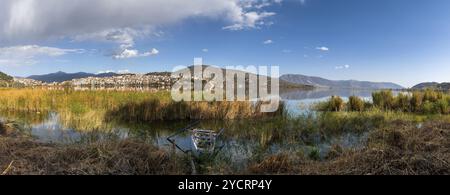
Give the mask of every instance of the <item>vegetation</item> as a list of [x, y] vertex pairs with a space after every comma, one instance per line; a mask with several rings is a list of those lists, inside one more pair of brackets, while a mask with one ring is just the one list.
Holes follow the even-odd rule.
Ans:
[[127, 140], [117, 141], [111, 140], [103, 142], [84, 143], [67, 145], [49, 144], [41, 143], [28, 138], [4, 138], [0, 137], [0, 167], [5, 170], [3, 174], [26, 175], [38, 175], [42, 174], [59, 175], [75, 174], [90, 175], [103, 175], [107, 174], [124, 175], [167, 174], [185, 174], [189, 173], [189, 168], [182, 162], [187, 162], [179, 156], [171, 154], [146, 143], [134, 140]]
[[[329, 101], [319, 103], [315, 108], [320, 111], [331, 111], [335, 112], [344, 111], [368, 111], [376, 109], [387, 111], [393, 111], [406, 112], [420, 114], [450, 114], [450, 95], [443, 92], [428, 89], [424, 91], [414, 91], [408, 94], [400, 93], [396, 96], [394, 96], [391, 90], [386, 90], [372, 93], [372, 102], [364, 101], [357, 97], [350, 97], [347, 103], [343, 102], [342, 98], [333, 96]], [[345, 104], [347, 104], [347, 109], [342, 109], [345, 108]]]
[[14, 78], [2, 72], [0, 72], [0, 80], [5, 81], [12, 81], [13, 79]]
[[345, 106], [345, 102], [344, 101], [341, 97], [337, 96], [332, 96], [328, 101], [319, 103], [317, 106], [318, 110], [323, 111], [327, 111], [338, 112], [343, 110]]
[[0, 87], [8, 87], [12, 86], [13, 82], [13, 77], [10, 76], [2, 72], [0, 72]]
[[348, 109], [350, 111], [355, 111], [360, 112], [364, 111], [365, 104], [363, 100], [360, 98], [356, 96], [351, 96], [350, 98], [349, 96]]
[[387, 127], [378, 129], [371, 133], [365, 148], [357, 150], [344, 150], [338, 146], [333, 148], [333, 152], [329, 153], [330, 158], [324, 162], [319, 162], [296, 155], [281, 153], [268, 156], [258, 162], [254, 162], [248, 167], [251, 174], [304, 174], [308, 175], [312, 174], [337, 175], [446, 175], [450, 174], [450, 155], [448, 146], [450, 143], [450, 123], [438, 120], [426, 122], [422, 127], [418, 127], [413, 123], [398, 121], [389, 124]]
[[[117, 120], [124, 123], [136, 124], [158, 120], [201, 119], [218, 119], [220, 120], [204, 121], [199, 125], [203, 128], [212, 129], [226, 128], [222, 139], [231, 140], [230, 144], [246, 143], [250, 150], [242, 150], [250, 155], [242, 162], [235, 160], [227, 153], [222, 153], [214, 159], [196, 161], [198, 174], [378, 174], [414, 174], [450, 174], [450, 161], [449, 142], [450, 134], [449, 95], [438, 91], [417, 91], [406, 94], [401, 93], [396, 96], [390, 91], [377, 92], [373, 94], [374, 101], [370, 102], [354, 96], [349, 98], [347, 102], [336, 95], [316, 107], [324, 112], [313, 112], [294, 117], [286, 115], [283, 107], [276, 113], [262, 114], [254, 111], [260, 104], [253, 105], [243, 102], [173, 102], [167, 92], [74, 91], [70, 89], [60, 90], [38, 89], [2, 89], [0, 99], [0, 111], [25, 120], [30, 123], [43, 121], [49, 112], [56, 111], [61, 114], [61, 120], [66, 123], [81, 125], [75, 129], [90, 129], [94, 131], [84, 133], [80, 141], [68, 143], [42, 143], [17, 130], [21, 126], [11, 122], [0, 124], [0, 172], [7, 174], [192, 174], [191, 164], [188, 156], [155, 146], [151, 140], [139, 139], [134, 134], [155, 133], [153, 129], [142, 132], [129, 132], [127, 138], [120, 138], [112, 132], [107, 133], [95, 131], [106, 127], [98, 125], [110, 120]], [[358, 143], [339, 144], [332, 139], [355, 135]]]
[[[347, 149], [335, 144], [328, 153], [322, 158], [320, 148], [314, 147], [307, 153], [297, 150], [283, 149], [271, 154], [269, 149], [256, 150], [243, 167], [236, 166], [236, 162], [223, 155], [208, 161], [198, 162], [199, 174], [341, 174], [401, 175], [436, 174], [443, 175], [450, 174], [450, 154], [448, 150], [450, 131], [450, 120], [436, 119], [427, 119], [419, 127], [415, 121], [409, 121], [409, 116], [397, 116], [398, 120], [387, 116], [383, 119], [375, 115], [364, 115], [347, 121], [345, 116], [339, 116], [344, 113], [332, 113], [323, 119], [304, 118], [302, 120], [314, 123], [325, 120], [331, 123], [333, 118], [338, 116], [342, 123], [355, 124], [355, 121], [371, 121], [373, 127], [363, 148]], [[131, 139], [122, 140], [113, 138], [107, 139], [88, 139], [83, 142], [68, 144], [42, 143], [27, 137], [5, 136], [0, 136], [0, 170], [5, 174], [128, 174], [136, 175], [155, 174], [193, 174], [188, 156], [166, 150], [159, 149], [151, 144], [139, 140]], [[302, 144], [312, 132], [307, 132], [303, 129], [297, 144]], [[316, 126], [319, 131], [327, 131], [327, 125], [321, 124]], [[334, 129], [340, 131], [346, 129]]]
[[115, 91], [76, 91], [68, 88], [63, 90], [39, 89], [0, 89], [0, 110], [6, 111], [42, 113], [47, 112], [56, 111], [65, 119], [78, 121], [89, 120], [96, 124], [106, 120], [119, 120], [125, 122], [149, 122], [157, 120], [174, 120], [197, 119], [239, 119], [269, 117], [285, 114], [283, 106], [275, 113], [262, 113], [258, 111], [262, 103], [258, 103], [254, 105], [250, 102], [184, 102], [173, 102], [168, 91], [150, 92], [128, 91], [127, 92]]

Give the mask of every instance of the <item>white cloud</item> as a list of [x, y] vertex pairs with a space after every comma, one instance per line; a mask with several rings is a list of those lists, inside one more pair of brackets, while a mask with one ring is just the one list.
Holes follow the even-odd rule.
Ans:
[[[54, 37], [59, 38], [89, 35], [118, 30], [129, 29], [139, 30], [144, 29], [152, 29], [178, 23], [190, 18], [197, 17], [209, 18], [213, 20], [222, 21], [229, 23], [224, 29], [235, 30], [257, 28], [268, 23], [264, 20], [276, 13], [258, 9], [274, 3], [282, 2], [278, 0], [271, 1], [267, 0], [152, 0], [29, 0], [1, 0], [0, 5], [0, 39], [30, 40]], [[111, 34], [110, 38], [124, 42], [130, 41], [130, 37], [117, 36]]]
[[143, 56], [155, 55], [159, 52], [148, 52], [141, 54], [134, 48], [136, 41], [140, 38], [159, 37], [164, 35], [160, 28], [182, 22], [188, 19], [200, 17], [227, 23], [223, 29], [230, 30], [236, 30], [257, 29], [273, 23], [266, 20], [276, 13], [263, 10], [268, 6], [281, 3], [282, 0], [159, 0], [31, 0], [1, 0], [0, 5], [0, 41], [11, 41], [19, 43], [27, 43], [55, 38], [59, 39], [66, 38], [76, 41], [108, 41], [118, 44], [118, 48], [114, 58], [120, 59]]
[[29, 65], [34, 64], [38, 62], [35, 58], [42, 57], [56, 57], [72, 53], [83, 53], [86, 51], [82, 49], [65, 49], [53, 47], [49, 47], [34, 45], [21, 45], [17, 46], [6, 47], [0, 48], [0, 65], [13, 65], [11, 66]]
[[286, 49], [282, 50], [283, 53], [292, 53], [292, 50]]
[[111, 70], [107, 70], [103, 71], [98, 71], [97, 74], [101, 74], [110, 73], [115, 73], [115, 71]]
[[46, 47], [35, 45], [20, 45], [22, 46], [18, 46], [6, 47], [0, 48], [0, 57], [16, 56], [14, 57], [31, 58], [37, 56], [50, 56], [52, 57], [64, 55], [70, 53], [81, 53], [85, 51], [81, 49], [64, 49], [53, 47]]
[[130, 70], [126, 69], [124, 70], [118, 70], [117, 73], [120, 74], [126, 74], [130, 73]]
[[158, 50], [155, 48], [154, 48], [149, 52], [145, 53], [145, 55], [150, 56], [151, 55], [155, 55], [159, 54], [159, 50]]
[[323, 51], [327, 51], [331, 50], [327, 47], [321, 46], [323, 47], [316, 47], [317, 50]]
[[209, 52], [209, 49], [205, 48], [201, 50], [203, 51], [201, 52], [205, 52], [205, 53]]
[[264, 41], [263, 44], [272, 44], [273, 42], [273, 41], [269, 39], [269, 40]]
[[345, 69], [349, 69], [351, 66], [347, 64], [346, 65], [342, 65], [338, 66], [335, 67], [336, 70]]
[[264, 19], [268, 17], [270, 17], [276, 15], [276, 13], [272, 12], [259, 12], [251, 11], [253, 12], [241, 13], [240, 12], [239, 17], [235, 18], [236, 23], [235, 24], [223, 27], [224, 28], [222, 29], [235, 31], [240, 30], [256, 28], [260, 28], [260, 27], [265, 25], [269, 25], [272, 23], [266, 23]]
[[118, 71], [110, 70], [102, 71], [98, 71], [97, 74], [113, 73], [122, 74], [127, 74], [131, 72], [127, 69], [124, 70], [116, 70]]
[[147, 52], [143, 53], [141, 53], [137, 50], [131, 49], [127, 49], [127, 48], [116, 54], [112, 57], [115, 59], [124, 59], [140, 57], [145, 57], [157, 55], [159, 54], [159, 50], [158, 50], [155, 48], [154, 48]]

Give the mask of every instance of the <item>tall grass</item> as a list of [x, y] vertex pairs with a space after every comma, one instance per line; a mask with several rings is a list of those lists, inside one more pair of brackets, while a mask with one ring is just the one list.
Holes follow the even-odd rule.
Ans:
[[238, 119], [268, 117], [283, 115], [285, 111], [282, 105], [278, 111], [271, 113], [261, 113], [259, 110], [261, 103], [230, 101], [222, 102], [174, 102], [171, 98], [170, 93], [166, 91], [150, 92], [129, 91], [125, 92], [119, 91], [76, 91], [69, 88], [62, 90], [38, 89], [0, 89], [0, 110], [7, 111], [34, 112], [47, 112], [56, 111], [64, 118], [77, 121], [89, 120], [98, 123], [104, 120], [112, 120], [117, 119], [128, 122], [147, 122], [157, 120], [203, 119]]
[[334, 112], [345, 111], [356, 112], [369, 111], [376, 109], [387, 111], [406, 112], [420, 114], [450, 114], [450, 95], [443, 92], [428, 89], [424, 91], [415, 91], [411, 93], [400, 93], [395, 97], [390, 89], [372, 93], [372, 102], [364, 102], [361, 98], [353, 96], [350, 97], [348, 102], [344, 102], [340, 97], [333, 96], [328, 101], [316, 104], [316, 110], [323, 111], [329, 111]]

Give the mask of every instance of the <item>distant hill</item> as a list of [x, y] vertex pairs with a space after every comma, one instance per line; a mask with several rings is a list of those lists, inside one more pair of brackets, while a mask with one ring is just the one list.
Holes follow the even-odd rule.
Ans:
[[[314, 89], [314, 86], [306, 84], [293, 83], [293, 82], [282, 80], [280, 78], [279, 85], [280, 90], [284, 90], [297, 89], [311, 90]], [[222, 70], [224, 74], [224, 79], [227, 72], [232, 74], [234, 73], [236, 74], [244, 72], [245, 71], [230, 69], [222, 69]], [[187, 67], [192, 71], [190, 72], [193, 72], [195, 65]], [[202, 69], [204, 69], [210, 66], [211, 65], [201, 65]], [[247, 76], [251, 74], [254, 75], [253, 73], [245, 72], [245, 73]], [[266, 76], [260, 75], [256, 75], [260, 78], [263, 77], [268, 77]], [[268, 83], [270, 87], [270, 79], [268, 79]]]
[[450, 90], [450, 83], [445, 83], [429, 82], [424, 82], [426, 83], [421, 83], [411, 88], [417, 90], [430, 88], [431, 89], [446, 90]]
[[283, 76], [279, 79], [292, 83], [307, 85], [311, 85], [316, 87], [337, 88], [343, 88], [364, 89], [401, 89], [405, 88], [395, 83], [385, 82], [370, 82], [366, 81], [346, 80], [330, 80], [318, 77], [307, 76], [296, 74], [288, 74]]
[[170, 72], [151, 72], [144, 75], [148, 76], [171, 76], [172, 73]]
[[118, 75], [119, 74], [113, 73], [109, 73], [95, 74], [82, 72], [74, 73], [67, 73], [63, 72], [59, 72], [42, 75], [33, 75], [26, 78], [49, 83], [56, 82], [60, 82], [69, 81], [73, 79], [77, 79], [91, 77], [102, 77], [100, 78], [106, 77], [110, 77]]
[[14, 80], [14, 78], [13, 77], [2, 72], [0, 72], [0, 87], [10, 87], [14, 85], [15, 85]]
[[0, 72], [0, 79], [1, 81], [5, 81], [6, 83], [6, 81], [10, 82], [13, 81], [13, 77], [2, 72]]

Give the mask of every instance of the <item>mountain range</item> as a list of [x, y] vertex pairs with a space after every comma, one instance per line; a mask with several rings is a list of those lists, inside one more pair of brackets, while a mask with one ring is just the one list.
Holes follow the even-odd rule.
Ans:
[[[367, 81], [345, 80], [330, 80], [319, 77], [308, 76], [297, 74], [288, 74], [280, 77], [280, 84], [282, 87], [295, 88], [310, 88], [311, 86], [319, 88], [349, 88], [358, 89], [356, 88], [365, 89], [401, 89], [405, 88], [395, 83], [387, 82], [371, 82]], [[60, 82], [69, 81], [73, 79], [85, 78], [90, 77], [110, 77], [120, 75], [116, 73], [108, 73], [96, 74], [83, 72], [73, 73], [66, 73], [61, 71], [55, 73], [40, 75], [33, 75], [26, 78], [49, 83], [56, 82]], [[427, 83], [420, 85], [414, 87], [416, 88], [421, 88], [422, 85], [431, 86], [438, 86], [435, 88], [439, 88], [437, 83]], [[165, 72], [163, 73], [148, 73], [148, 75], [159, 74], [166, 75], [170, 73]]]
[[450, 83], [445, 83], [429, 82], [424, 82], [426, 83], [421, 83], [411, 88], [414, 89], [426, 89], [428, 88], [442, 90], [450, 90]]
[[387, 82], [371, 82], [367, 81], [345, 80], [330, 80], [318, 77], [308, 76], [296, 74], [288, 74], [280, 77], [281, 80], [287, 81], [291, 83], [307, 85], [311, 85], [315, 87], [324, 88], [342, 88], [365, 89], [402, 89], [405, 88], [395, 83]]
[[117, 76], [118, 74], [110, 72], [111, 73], [105, 73], [97, 74], [81, 72], [75, 73], [67, 73], [59, 71], [59, 72], [41, 75], [33, 75], [26, 78], [31, 79], [48, 83], [69, 81], [73, 79], [77, 79], [91, 77], [100, 77], [98, 78]]

